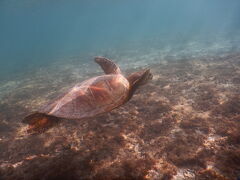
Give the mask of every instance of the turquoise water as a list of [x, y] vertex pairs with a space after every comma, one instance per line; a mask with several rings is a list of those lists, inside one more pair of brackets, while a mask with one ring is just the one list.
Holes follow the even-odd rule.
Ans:
[[[240, 0], [67, 0], [0, 0], [0, 178], [5, 180], [22, 179], [30, 180], [35, 179], [69, 179], [74, 180], [85, 179], [158, 179], [180, 180], [191, 179], [239, 179], [240, 175], [240, 102]], [[125, 76], [146, 67], [150, 69], [154, 78], [144, 86], [140, 86], [129, 101], [114, 110], [93, 118], [76, 120], [59, 118], [59, 123], [47, 124], [45, 117], [37, 122], [35, 127], [21, 121], [32, 112], [39, 111], [48, 104], [56, 104], [55, 109], [67, 99], [67, 103], [78, 106], [78, 98], [94, 109], [104, 108], [111, 105], [105, 105], [96, 98], [82, 95], [82, 91], [78, 91], [79, 97], [71, 96], [71, 87], [86, 80], [104, 74], [102, 70], [93, 60], [93, 56], [105, 56], [117, 63]], [[101, 86], [91, 86], [89, 90], [93, 96], [91, 88], [104, 92]], [[39, 126], [41, 130], [35, 134], [30, 131]], [[68, 95], [62, 96], [63, 92], [70, 92]], [[55, 97], [62, 97], [56, 101]]]
[[[160, 52], [167, 48], [169, 56], [185, 51], [189, 55], [201, 55], [201, 48], [206, 49], [205, 54], [211, 53], [212, 48], [216, 54], [235, 50], [239, 48], [240, 16], [240, 2], [237, 0], [186, 0], [182, 1], [176, 0], [153, 0], [149, 1], [125, 0], [118, 1], [104, 0], [99, 1], [95, 0], [88, 1], [84, 0], [79, 1], [75, 0], [66, 1], [62, 0], [43, 1], [25, 0], [20, 1], [14, 0], [0, 0], [0, 71], [3, 80], [5, 76], [13, 75], [17, 72], [23, 72], [34, 68], [45, 67], [55, 61], [66, 60], [72, 57], [78, 57], [83, 56], [89, 59], [95, 55], [106, 55], [113, 56], [113, 51], [124, 55], [129, 50], [136, 51], [144, 49], [153, 49]], [[84, 58], [78, 61], [85, 61]], [[194, 48], [191, 44], [195, 44]]]

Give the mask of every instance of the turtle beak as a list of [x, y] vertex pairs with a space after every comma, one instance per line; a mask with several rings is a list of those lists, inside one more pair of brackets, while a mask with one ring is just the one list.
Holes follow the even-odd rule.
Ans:
[[148, 74], [148, 78], [146, 79], [151, 80], [153, 79], [153, 76], [151, 72], [150, 73], [150, 69], [147, 70]]
[[150, 69], [146, 69], [143, 71], [145, 71], [143, 77], [144, 75], [145, 79], [144, 77], [145, 81], [146, 82], [153, 79], [153, 76], [151, 72], [150, 73]]

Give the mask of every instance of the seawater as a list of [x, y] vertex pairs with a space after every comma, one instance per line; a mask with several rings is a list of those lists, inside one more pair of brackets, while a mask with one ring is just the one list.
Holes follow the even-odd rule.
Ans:
[[[17, 179], [69, 179], [73, 180], [86, 179], [169, 179], [174, 180], [197, 179], [239, 179], [240, 171], [240, 130], [240, 93], [240, 0], [45, 0], [0, 0], [0, 179], [8, 180]], [[125, 76], [146, 67], [150, 68], [154, 78], [144, 86], [140, 86], [128, 102], [112, 111], [90, 119], [61, 119], [53, 128], [48, 126], [35, 134], [28, 133], [29, 126], [21, 121], [30, 113], [38, 110], [53, 101], [76, 84], [93, 77], [104, 74], [100, 67], [93, 61], [93, 56], [105, 56], [115, 61], [120, 67]], [[90, 101], [83, 103], [99, 109], [98, 103]], [[80, 104], [73, 101], [68, 103], [74, 106]], [[44, 118], [39, 124], [46, 123]], [[82, 100], [93, 98], [78, 98]], [[57, 104], [62, 102], [61, 97]]]
[[[152, 61], [157, 61], [166, 57], [195, 56], [207, 55], [213, 53], [216, 55], [223, 53], [239, 50], [240, 42], [240, 2], [237, 0], [186, 0], [182, 1], [176, 0], [153, 0], [149, 1], [145, 0], [125, 0], [119, 1], [103, 0], [99, 1], [95, 0], [83, 0], [79, 1], [75, 0], [66, 1], [62, 0], [43, 1], [27, 0], [18, 1], [16, 0], [0, 0], [0, 75], [2, 80], [10, 76], [14, 76], [19, 72], [23, 73], [28, 70], [38, 69], [40, 67], [46, 67], [53, 62], [66, 61], [72, 57], [78, 57], [79, 63], [84, 62], [88, 62], [94, 55], [104, 55], [121, 59], [128, 54], [127, 58], [138, 62], [136, 57], [140, 55], [146, 55], [153, 50], [158, 58]], [[148, 57], [144, 60], [148, 63]]]

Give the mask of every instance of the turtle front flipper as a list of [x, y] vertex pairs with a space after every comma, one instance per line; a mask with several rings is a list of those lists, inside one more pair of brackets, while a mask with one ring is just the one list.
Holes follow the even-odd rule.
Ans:
[[121, 72], [120, 68], [111, 60], [104, 57], [98, 56], [96, 57], [95, 58], [95, 62], [98, 63], [106, 74], [120, 74]]
[[59, 122], [59, 118], [58, 118], [54, 116], [50, 116], [43, 113], [35, 112], [25, 117], [22, 122], [27, 124], [29, 125], [27, 131], [30, 134], [39, 134], [44, 132], [55, 125]]

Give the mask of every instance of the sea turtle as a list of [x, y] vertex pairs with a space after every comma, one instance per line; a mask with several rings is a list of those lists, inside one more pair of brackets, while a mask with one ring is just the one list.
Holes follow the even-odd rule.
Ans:
[[146, 69], [133, 73], [126, 77], [123, 76], [119, 68], [113, 61], [103, 57], [95, 57], [95, 62], [99, 64], [105, 73], [105, 75], [94, 77], [77, 84], [64, 94], [58, 98], [50, 102], [46, 105], [35, 112], [27, 116], [23, 120], [23, 122], [29, 124], [28, 131], [37, 131], [42, 130], [46, 127], [52, 126], [56, 122], [61, 118], [70, 119], [76, 119], [91, 118], [103, 113], [108, 112], [116, 108], [130, 100], [134, 93], [137, 88], [141, 85], [145, 84], [148, 80], [152, 79], [152, 74], [150, 73], [150, 69]]

